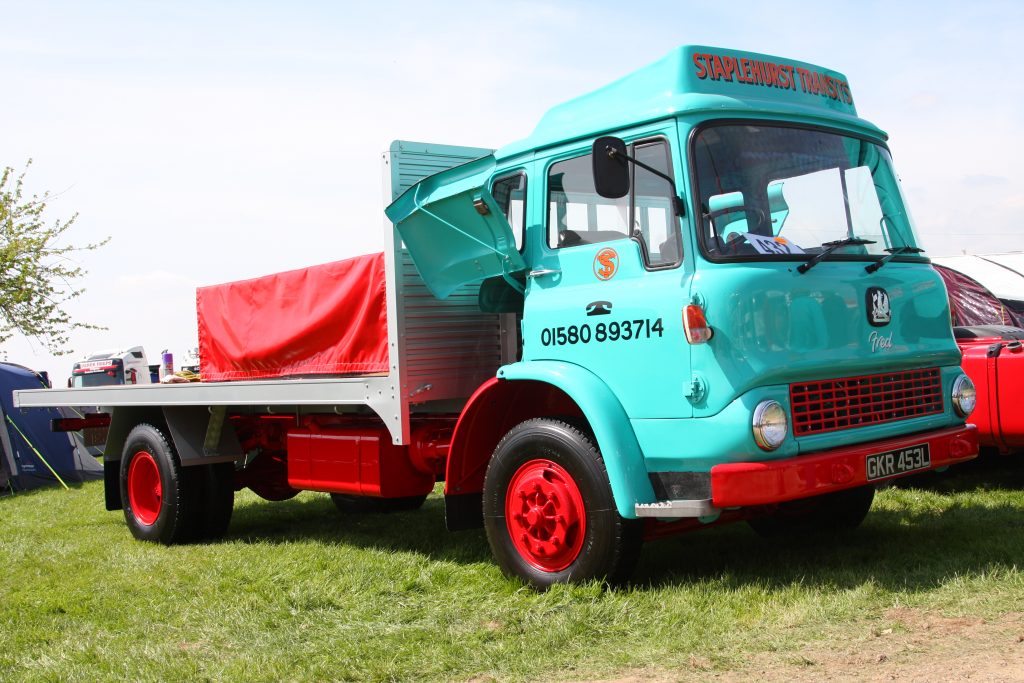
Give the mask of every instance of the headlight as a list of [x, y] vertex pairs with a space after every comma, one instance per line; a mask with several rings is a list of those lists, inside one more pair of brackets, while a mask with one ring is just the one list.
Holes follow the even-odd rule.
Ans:
[[758, 404], [753, 413], [752, 428], [754, 438], [758, 446], [764, 450], [769, 451], [777, 449], [783, 442], [788, 432], [788, 423], [785, 411], [781, 404], [774, 400], [766, 400]]
[[962, 374], [954, 381], [952, 392], [952, 400], [955, 411], [960, 416], [966, 418], [972, 413], [976, 405], [976, 389], [971, 379], [966, 375]]

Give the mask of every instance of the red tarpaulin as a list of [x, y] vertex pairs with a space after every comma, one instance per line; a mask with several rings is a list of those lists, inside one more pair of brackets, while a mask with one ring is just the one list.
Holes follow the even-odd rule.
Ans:
[[197, 289], [198, 331], [202, 381], [239, 380], [291, 376], [387, 373], [388, 367], [387, 330], [384, 257], [380, 253], [256, 278]]

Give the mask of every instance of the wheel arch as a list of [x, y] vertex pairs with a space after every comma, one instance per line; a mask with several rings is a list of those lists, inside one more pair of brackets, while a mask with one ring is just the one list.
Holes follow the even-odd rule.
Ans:
[[635, 503], [655, 500], [640, 447], [624, 409], [613, 392], [602, 380], [585, 368], [570, 363], [546, 361], [528, 361], [502, 367], [494, 378], [481, 385], [465, 405], [454, 432], [446, 470], [446, 515], [449, 528], [454, 530], [479, 526], [482, 520], [480, 500], [486, 468], [497, 444], [508, 431], [521, 422], [538, 417], [576, 417], [585, 420], [604, 459], [617, 511], [625, 518], [635, 518]]

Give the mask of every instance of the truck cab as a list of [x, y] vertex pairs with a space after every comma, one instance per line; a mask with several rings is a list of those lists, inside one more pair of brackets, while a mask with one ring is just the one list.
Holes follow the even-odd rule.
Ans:
[[446, 523], [450, 531], [482, 526], [502, 571], [542, 588], [558, 582], [626, 579], [646, 539], [727, 521], [746, 520], [762, 534], [854, 528], [867, 516], [878, 483], [968, 460], [978, 454], [978, 430], [964, 423], [975, 404], [974, 387], [960, 368], [944, 287], [919, 246], [882, 131], [859, 117], [845, 76], [811, 64], [746, 52], [690, 45], [639, 71], [549, 111], [527, 139], [496, 150], [396, 141], [384, 155], [385, 252], [198, 290], [196, 294], [203, 381], [168, 385], [17, 392], [18, 407], [93, 403], [102, 413], [64, 422], [63, 429], [110, 425], [104, 453], [105, 498], [137, 538], [169, 544], [220, 537], [229, 526], [235, 490], [246, 487], [268, 500], [285, 500], [303, 490], [329, 493], [343, 514], [416, 509], [443, 479]]
[[[973, 386], [960, 369], [944, 287], [920, 246], [882, 130], [857, 116], [851, 88], [842, 73], [768, 55], [686, 45], [646, 68], [549, 111], [530, 137], [474, 162], [433, 176], [406, 191], [388, 210], [427, 286], [441, 299], [465, 282], [485, 280], [480, 305], [495, 301], [521, 316], [521, 357], [497, 371], [497, 382], [475, 399], [482, 405], [516, 383], [547, 386], [569, 395], [587, 421], [582, 432], [599, 445], [618, 512], [623, 519], [652, 518], [712, 522], [741, 509], [757, 508], [763, 532], [793, 523], [861, 522], [879, 481], [968, 459], [977, 454], [977, 436], [964, 420], [974, 406]], [[449, 462], [449, 470], [468, 474], [447, 484], [449, 493], [482, 488], [489, 534], [511, 538], [513, 573], [565, 571], [563, 560], [549, 561], [553, 547], [528, 540], [544, 533], [533, 521], [512, 522], [512, 497], [528, 495], [538, 480], [572, 480], [568, 466], [552, 458], [528, 459], [506, 478], [507, 498], [489, 501], [482, 469]], [[812, 513], [794, 514], [788, 504], [814, 496]], [[482, 457], [460, 450], [458, 429], [450, 458], [472, 460]], [[550, 492], [572, 496], [573, 487], [562, 483]], [[529, 400], [555, 402], [540, 389]]]

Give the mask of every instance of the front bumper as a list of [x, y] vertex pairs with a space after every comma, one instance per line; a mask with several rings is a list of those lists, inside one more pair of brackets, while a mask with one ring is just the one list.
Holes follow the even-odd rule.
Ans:
[[[773, 461], [718, 464], [711, 468], [711, 503], [714, 508], [723, 508], [771, 504], [834, 492], [946, 466], [972, 459], [979, 454], [979, 435], [973, 424], [893, 438]], [[929, 445], [931, 460], [930, 468], [869, 481], [866, 466], [867, 456], [924, 443]]]

